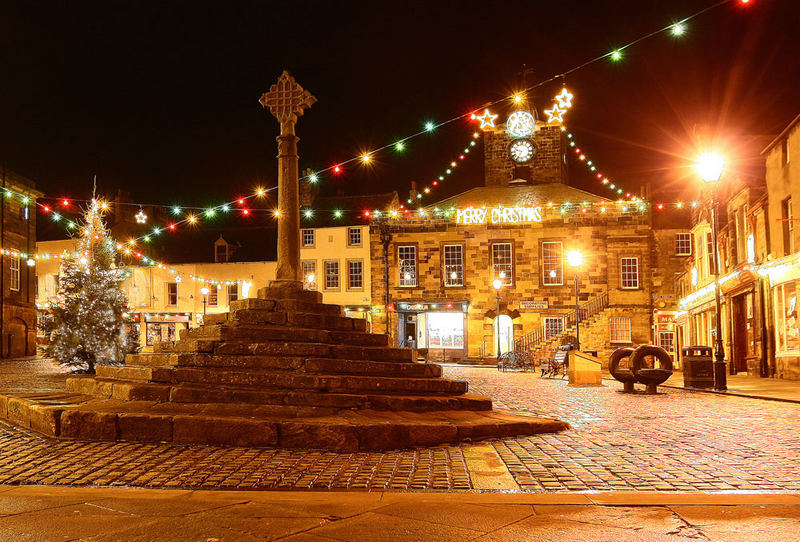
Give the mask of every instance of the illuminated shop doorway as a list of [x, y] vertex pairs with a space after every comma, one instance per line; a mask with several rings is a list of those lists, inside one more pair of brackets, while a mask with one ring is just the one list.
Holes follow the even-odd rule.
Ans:
[[513, 329], [513, 323], [511, 317], [502, 313], [494, 319], [494, 348], [498, 348], [498, 340], [499, 340], [500, 355], [513, 350], [513, 342], [514, 338]]

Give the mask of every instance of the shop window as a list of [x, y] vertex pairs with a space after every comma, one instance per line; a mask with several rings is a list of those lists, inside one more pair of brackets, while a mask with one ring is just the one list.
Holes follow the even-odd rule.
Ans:
[[631, 320], [627, 317], [610, 317], [609, 321], [610, 343], [631, 343]]
[[797, 301], [797, 293], [795, 283], [791, 282], [776, 286], [775, 291], [776, 330], [777, 338], [777, 348], [778, 352], [794, 352], [800, 350], [800, 328], [798, 324]]
[[781, 206], [781, 215], [782, 221], [784, 256], [794, 252], [793, 218], [793, 216], [791, 196], [783, 200]]
[[209, 289], [209, 293], [207, 299], [208, 306], [216, 307], [218, 304], [218, 295], [219, 285], [210, 285]]
[[316, 290], [317, 286], [316, 273], [316, 261], [313, 260], [301, 261], [301, 270], [303, 277], [304, 284], [304, 288], [308, 290]]
[[498, 278], [502, 280], [504, 286], [508, 286], [513, 284], [513, 251], [512, 244], [507, 242], [497, 242], [492, 244], [491, 248], [492, 252], [493, 278]]
[[399, 280], [399, 286], [404, 287], [413, 287], [417, 286], [417, 248], [414, 244], [409, 246], [399, 246], [398, 251], [399, 271], [400, 275]]
[[315, 243], [315, 229], [302, 229], [302, 246], [307, 247], [313, 247]]
[[621, 259], [621, 287], [624, 289], [639, 289], [639, 280], [638, 257], [625, 257]]
[[455, 349], [463, 349], [465, 344], [464, 335], [464, 320], [463, 313], [457, 312], [427, 312], [428, 336], [428, 346], [432, 348]]
[[691, 233], [677, 233], [675, 239], [675, 251], [676, 255], [681, 256], [690, 256], [692, 253], [692, 240]]
[[172, 282], [167, 284], [167, 305], [177, 305], [178, 301], [178, 282]]
[[362, 233], [360, 227], [348, 227], [348, 246], [361, 246], [362, 240], [361, 241]]
[[363, 289], [363, 260], [348, 260], [348, 289], [351, 290]]
[[463, 280], [464, 269], [463, 252], [463, 245], [459, 244], [447, 244], [443, 246], [444, 266], [444, 283], [446, 287], [459, 287], [464, 285]]
[[10, 273], [9, 282], [10, 286], [9, 286], [12, 291], [19, 291], [21, 282], [20, 277], [20, 258], [19, 254], [12, 254], [9, 259]]
[[326, 290], [334, 290], [339, 289], [339, 264], [338, 260], [330, 260], [324, 262], [324, 266], [325, 280], [324, 285]]
[[673, 353], [675, 352], [675, 333], [672, 331], [658, 331], [658, 345], [668, 352]]
[[563, 244], [559, 241], [548, 241], [542, 243], [542, 270], [543, 274], [542, 281], [543, 285], [563, 285], [563, 273], [564, 269], [563, 262]]
[[235, 283], [227, 285], [227, 290], [228, 304], [230, 305], [231, 302], [238, 300], [238, 284]]
[[545, 339], [549, 339], [561, 335], [564, 331], [564, 318], [559, 316], [560, 317], [543, 317], [543, 328]]

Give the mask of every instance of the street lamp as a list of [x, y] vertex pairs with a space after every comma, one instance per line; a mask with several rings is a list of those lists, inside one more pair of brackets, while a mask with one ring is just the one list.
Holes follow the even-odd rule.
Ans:
[[567, 253], [567, 262], [571, 267], [575, 268], [574, 280], [575, 288], [575, 299], [576, 321], [576, 342], [575, 349], [580, 351], [580, 339], [579, 330], [580, 318], [579, 295], [579, 283], [578, 268], [583, 264], [583, 254], [575, 249]]
[[717, 233], [717, 213], [718, 215], [717, 189], [724, 167], [724, 159], [721, 155], [711, 152], [706, 152], [699, 157], [695, 165], [695, 169], [703, 181], [711, 185], [711, 203], [710, 208], [713, 248], [715, 291], [715, 325], [716, 331], [714, 345], [715, 350], [714, 371], [714, 390], [719, 391], [727, 391], [727, 379], [725, 357], [722, 336], [721, 305], [719, 279], [721, 272], [721, 264], [719, 256]]
[[203, 296], [203, 306], [204, 308], [203, 313], [204, 317], [206, 315], [207, 301], [207, 296], [210, 292], [209, 288], [208, 288], [204, 286], [200, 290], [200, 291]]
[[499, 319], [500, 313], [500, 303], [501, 297], [500, 292], [503, 285], [503, 281], [498, 278], [493, 280], [492, 285], [496, 291], [496, 295], [497, 309], [495, 319], [495, 333], [497, 337], [497, 348], [496, 355], [499, 362], [500, 354], [501, 356], [500, 349], [501, 348], [500, 341], [500, 323]]

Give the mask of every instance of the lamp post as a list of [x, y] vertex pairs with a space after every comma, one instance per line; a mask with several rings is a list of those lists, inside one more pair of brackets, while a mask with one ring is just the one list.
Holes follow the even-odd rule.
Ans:
[[714, 391], [727, 391], [727, 379], [724, 348], [722, 337], [721, 304], [719, 279], [721, 272], [721, 264], [719, 256], [717, 233], [717, 214], [718, 210], [717, 195], [717, 183], [720, 181], [724, 166], [724, 158], [718, 154], [709, 151], [700, 156], [695, 165], [698, 174], [704, 182], [711, 184], [711, 202], [710, 209], [713, 249], [715, 292], [715, 326], [716, 330], [714, 344], [715, 353], [714, 358]]
[[200, 291], [203, 296], [203, 314], [205, 318], [207, 307], [207, 296], [210, 291], [208, 287], [203, 286], [200, 290]]
[[499, 362], [499, 359], [501, 354], [500, 349], [501, 349], [500, 340], [500, 323], [499, 319], [500, 313], [500, 303], [501, 297], [500, 293], [503, 285], [503, 281], [499, 278], [493, 280], [492, 285], [496, 292], [496, 296], [497, 309], [495, 319], [495, 333], [497, 337], [496, 345], [497, 347], [496, 355]]
[[575, 293], [576, 326], [576, 342], [575, 349], [580, 351], [580, 336], [579, 332], [580, 318], [579, 295], [579, 281], [578, 268], [583, 264], [583, 254], [575, 249], [567, 253], [567, 261], [569, 265], [575, 269], [574, 277]]

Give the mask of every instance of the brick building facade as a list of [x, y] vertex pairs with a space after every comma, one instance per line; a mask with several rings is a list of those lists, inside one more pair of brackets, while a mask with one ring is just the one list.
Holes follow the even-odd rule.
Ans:
[[0, 358], [17, 357], [35, 355], [36, 345], [35, 268], [28, 263], [33, 261], [29, 256], [35, 252], [36, 236], [36, 198], [42, 195], [36, 190], [32, 181], [9, 170], [3, 169], [0, 175], [4, 197], [0, 198], [0, 245], [2, 249], [2, 267], [0, 271], [0, 289], [3, 293], [0, 297]]
[[[538, 123], [528, 138], [536, 153], [531, 161], [514, 161], [510, 148], [517, 140], [503, 126], [484, 132], [485, 158], [484, 178], [475, 182], [478, 187], [420, 210], [374, 220], [371, 227], [373, 330], [389, 332], [397, 344], [427, 349], [430, 359], [488, 358], [517, 347], [543, 352], [563, 342], [573, 341], [576, 307], [574, 276], [578, 272], [578, 293], [581, 317], [580, 340], [582, 349], [597, 350], [604, 357], [619, 346], [653, 342], [659, 312], [670, 316], [676, 301], [674, 293], [675, 276], [683, 269], [684, 258], [676, 254], [676, 236], [686, 229], [654, 229], [649, 206], [639, 202], [617, 203], [567, 185], [564, 132], [559, 124]], [[569, 267], [566, 256], [570, 251], [581, 251], [584, 261], [578, 268]], [[674, 348], [674, 337], [663, 334], [664, 344]], [[493, 284], [495, 278], [503, 283], [498, 293]]]

